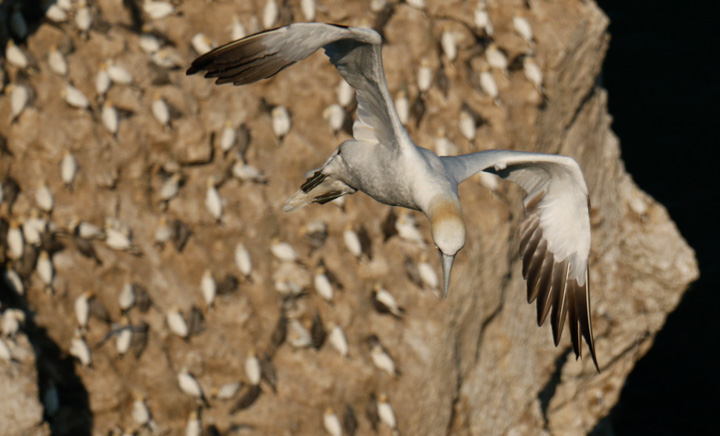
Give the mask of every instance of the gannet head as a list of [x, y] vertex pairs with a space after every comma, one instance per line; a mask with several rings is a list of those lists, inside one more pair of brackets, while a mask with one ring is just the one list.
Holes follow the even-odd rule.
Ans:
[[429, 217], [431, 224], [431, 230], [434, 242], [440, 253], [443, 273], [444, 292], [444, 296], [447, 297], [452, 267], [456, 255], [463, 247], [465, 243], [466, 233], [464, 221], [459, 203], [456, 201], [441, 201], [435, 203], [430, 209]]

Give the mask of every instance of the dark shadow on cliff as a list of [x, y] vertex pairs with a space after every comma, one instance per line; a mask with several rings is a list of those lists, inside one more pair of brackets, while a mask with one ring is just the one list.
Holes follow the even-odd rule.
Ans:
[[[9, 39], [12, 38], [16, 44], [24, 43], [27, 38], [34, 33], [43, 22], [47, 9], [56, 1], [28, 0], [3, 0], [0, 4], [0, 43], [2, 48], [0, 57], [4, 57], [4, 49]], [[24, 18], [27, 28], [27, 33], [24, 38], [14, 32], [14, 27], [12, 22], [14, 13], [20, 13]]]
[[649, 353], [640, 360], [623, 387], [619, 402], [591, 434], [658, 435], [720, 434], [720, 423], [716, 416], [720, 406], [720, 380], [716, 360], [720, 343], [720, 328], [716, 318], [720, 300], [716, 284], [720, 278], [718, 251], [720, 247], [717, 226], [720, 216], [716, 161], [710, 154], [718, 148], [718, 135], [714, 127], [720, 114], [720, 85], [716, 57], [719, 40], [717, 31], [712, 24], [719, 11], [718, 2], [666, 2], [605, 0], [598, 3], [611, 20], [610, 31], [612, 38], [603, 73], [603, 80], [609, 94], [609, 110], [614, 118], [613, 129], [620, 138], [623, 158], [628, 171], [639, 186], [665, 206], [684, 237], [696, 251], [702, 276], [684, 296], [677, 310], [670, 314]]
[[[52, 436], [92, 435], [93, 417], [90, 409], [88, 393], [80, 378], [75, 371], [75, 365], [72, 358], [64, 353], [58, 345], [49, 337], [45, 328], [36, 324], [31, 311], [26, 301], [13, 290], [8, 287], [4, 279], [6, 270], [4, 265], [0, 265], [0, 300], [4, 307], [10, 307], [19, 309], [25, 312], [26, 318], [22, 331], [27, 337], [33, 348], [37, 372], [39, 399], [45, 409], [45, 418], [50, 424]], [[57, 392], [58, 408], [54, 411], [47, 393], [50, 386], [54, 386]]]

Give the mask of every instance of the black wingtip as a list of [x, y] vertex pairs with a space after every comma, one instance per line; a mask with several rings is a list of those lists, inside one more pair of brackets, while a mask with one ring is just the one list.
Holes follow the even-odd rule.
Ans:
[[601, 373], [595, 352], [595, 350], [594, 346], [589, 346], [591, 355], [593, 362], [598, 374], [600, 374]]

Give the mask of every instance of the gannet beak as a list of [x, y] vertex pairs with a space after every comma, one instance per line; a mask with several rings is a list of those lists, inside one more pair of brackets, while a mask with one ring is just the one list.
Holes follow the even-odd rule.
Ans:
[[443, 253], [439, 250], [440, 251], [442, 266], [443, 275], [444, 291], [444, 298], [447, 298], [449, 287], [452, 268], [455, 257], [455, 255], [447, 255]]

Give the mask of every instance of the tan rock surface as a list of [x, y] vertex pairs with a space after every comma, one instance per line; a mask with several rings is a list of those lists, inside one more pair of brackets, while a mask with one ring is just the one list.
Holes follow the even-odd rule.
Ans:
[[[276, 236], [294, 246], [310, 273], [321, 258], [344, 286], [331, 306], [310, 290], [289, 312], [308, 328], [315, 313], [345, 329], [351, 356], [346, 360], [326, 344], [320, 351], [282, 345], [272, 358], [278, 377], [277, 394], [264, 383], [262, 395], [250, 409], [228, 415], [232, 403], [211, 399], [212, 407], [202, 412], [203, 422], [224, 431], [246, 425], [250, 434], [320, 434], [324, 409], [354, 407], [361, 435], [372, 432], [364, 411], [371, 392], [388, 394], [402, 434], [580, 434], [586, 432], [614, 406], [623, 382], [698, 271], [692, 250], [684, 243], [663, 207], [637, 189], [623, 167], [617, 138], [611, 133], [606, 94], [597, 82], [608, 41], [606, 18], [593, 2], [535, 2], [525, 13], [536, 35], [537, 61], [545, 76], [546, 104], [519, 70], [495, 74], [503, 106], [497, 106], [473, 85], [482, 63], [483, 39], [473, 33], [473, 2], [428, 0], [425, 12], [400, 4], [385, 28], [385, 70], [392, 95], [405, 86], [414, 99], [416, 67], [427, 56], [436, 72], [441, 62], [451, 84], [447, 99], [435, 85], [426, 96], [427, 112], [418, 129], [412, 119], [408, 131], [418, 145], [430, 148], [441, 125], [464, 154], [474, 149], [505, 148], [561, 153], [575, 157], [586, 174], [592, 205], [593, 243], [590, 262], [594, 329], [601, 375], [588, 360], [574, 361], [567, 336], [556, 350], [548, 326], [536, 328], [534, 306], [527, 305], [517, 250], [517, 228], [523, 214], [520, 189], [504, 184], [493, 194], [473, 178], [460, 188], [469, 239], [455, 266], [449, 300], [443, 301], [407, 280], [403, 264], [406, 254], [416, 261], [424, 250], [439, 273], [440, 267], [431, 245], [425, 248], [392, 238], [384, 244], [380, 226], [390, 209], [361, 194], [348, 197], [346, 208], [314, 205], [291, 214], [281, 212], [283, 202], [347, 135], [335, 136], [320, 114], [335, 101], [339, 75], [320, 53], [271, 79], [244, 88], [216, 87], [210, 81], [153, 66], [130, 29], [130, 15], [117, 1], [97, 1], [97, 25], [86, 41], [69, 25], [40, 25], [24, 47], [38, 60], [39, 71], [24, 73], [8, 65], [8, 77], [32, 85], [36, 97], [16, 123], [9, 123], [9, 95], [0, 95], [0, 130], [14, 156], [0, 155], [0, 181], [13, 176], [22, 189], [11, 215], [6, 205], [0, 205], [0, 218], [28, 217], [40, 179], [47, 179], [57, 202], [51, 221], [64, 228], [74, 216], [102, 227], [109, 216], [129, 226], [142, 257], [112, 250], [99, 240], [94, 244], [103, 265], [82, 257], [68, 237], [60, 238], [67, 248], [54, 254], [56, 295], [46, 295], [35, 273], [28, 284], [27, 303], [50, 340], [67, 354], [74, 329], [73, 301], [85, 290], [93, 289], [116, 323], [120, 320], [117, 296], [126, 281], [144, 286], [155, 303], [146, 313], [133, 308], [128, 315], [133, 324], [149, 324], [148, 346], [141, 358], [117, 356], [113, 339], [93, 352], [93, 369], [70, 368], [85, 388], [95, 434], [135, 426], [131, 416], [133, 393], [143, 393], [161, 432], [180, 434], [196, 402], [179, 390], [175, 376], [183, 366], [195, 374], [206, 393], [230, 381], [245, 380], [244, 363], [250, 349], [265, 350], [281, 310], [281, 295], [275, 291], [276, 272], [283, 267], [269, 252], [270, 240]], [[253, 16], [261, 17], [264, 1], [245, 2], [181, 2], [178, 14], [150, 23], [173, 43], [186, 65], [195, 57], [188, 41], [199, 31], [221, 44], [228, 40], [233, 14], [250, 30]], [[239, 241], [249, 247], [255, 268], [251, 280], [240, 279], [239, 291], [218, 297], [215, 309], [204, 314], [204, 330], [186, 342], [169, 332], [164, 315], [175, 304], [187, 315], [193, 306], [204, 307], [199, 281], [208, 267], [220, 282], [228, 273], [240, 277], [233, 255]], [[267, 184], [242, 183], [229, 177], [217, 188], [225, 202], [222, 224], [217, 226], [205, 207], [206, 180], [211, 174], [221, 180], [236, 158], [220, 151], [219, 136], [227, 121], [247, 124], [253, 137], [245, 158], [270, 176]], [[93, 76], [108, 57], [125, 66], [135, 78], [134, 86], [113, 85], [106, 98], [124, 111], [116, 141], [100, 124]], [[523, 9], [522, 2], [488, 2], [497, 44], [513, 59], [528, 48], [512, 28], [512, 17]], [[339, 2], [321, 0], [317, 20], [353, 25], [374, 21], [366, 1]], [[193, 232], [184, 250], [152, 245], [155, 228], [161, 216], [184, 221]], [[373, 240], [373, 260], [358, 262], [346, 249], [341, 236], [348, 224], [363, 224]], [[259, 109], [260, 98], [289, 107], [294, 127], [278, 147], [268, 116]], [[407, 312], [402, 321], [374, 312], [369, 296], [376, 281], [392, 292]], [[57, 77], [47, 66], [47, 50], [60, 38], [70, 38], [76, 50], [68, 55], [69, 78]], [[373, 367], [365, 338], [376, 333], [402, 373], [394, 378]], [[458, 112], [464, 102], [484, 118], [473, 145], [459, 134]], [[88, 421], [75, 404], [63, 400], [53, 427], [61, 434]], [[186, 180], [165, 212], [158, 204], [163, 173], [179, 171]], [[313, 251], [298, 229], [318, 218], [329, 225], [329, 237], [321, 249]], [[94, 102], [92, 113], [67, 107], [59, 90], [69, 80]], [[62, 187], [59, 164], [65, 150], [72, 150], [80, 165], [73, 192]], [[459, 55], [452, 64], [440, 55], [437, 40], [445, 27], [457, 34]], [[157, 92], [174, 108], [171, 128], [163, 129], [149, 109]], [[94, 347], [110, 327], [92, 318], [86, 340]], [[23, 391], [32, 400], [33, 375], [27, 374]], [[430, 242], [427, 221], [416, 213], [425, 241]], [[300, 20], [299, 1], [290, 1], [293, 15]]]

